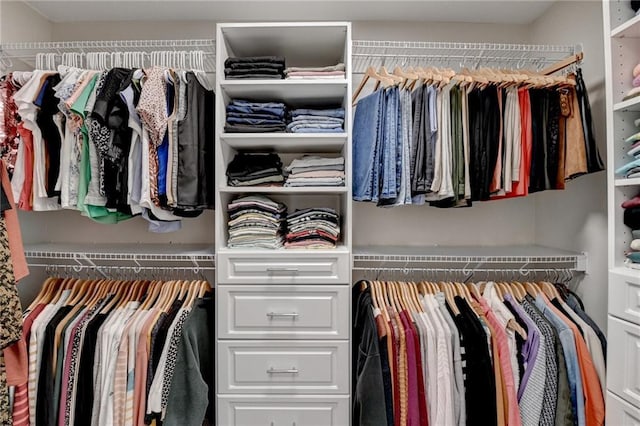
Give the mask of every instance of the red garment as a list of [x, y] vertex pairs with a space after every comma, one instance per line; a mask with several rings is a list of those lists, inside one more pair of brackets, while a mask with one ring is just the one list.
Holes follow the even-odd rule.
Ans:
[[0, 161], [1, 176], [2, 186], [12, 208], [4, 212], [5, 223], [7, 230], [10, 254], [13, 266], [14, 276], [16, 283], [21, 279], [25, 277], [29, 274], [29, 270], [27, 264], [22, 240], [20, 227], [13, 197], [10, 180], [5, 166], [4, 161]]
[[24, 164], [23, 164], [25, 176], [23, 186], [18, 203], [18, 207], [22, 210], [32, 211], [33, 172], [34, 162], [33, 140], [33, 136], [31, 131], [25, 128], [21, 124], [18, 130], [21, 136], [22, 142], [24, 145]]
[[529, 192], [529, 188], [531, 164], [532, 137], [531, 118], [531, 109], [529, 93], [528, 89], [520, 88], [518, 92], [520, 110], [521, 124], [521, 157], [519, 173], [520, 180], [512, 184], [512, 191], [502, 196], [491, 197], [492, 200], [497, 199], [520, 197], [527, 196]]
[[[27, 368], [25, 379], [22, 383], [16, 384], [13, 411], [13, 426], [29, 426], [29, 408], [28, 385], [27, 381], [28, 375], [28, 358], [24, 364]], [[26, 342], [28, 342], [30, 338], [30, 332], [33, 322], [42, 311], [47, 304], [38, 304], [27, 316], [23, 323], [22, 341], [26, 348]], [[7, 351], [11, 349], [14, 345], [13, 345], [6, 349], [5, 350], [5, 356]], [[7, 367], [7, 372], [10, 370]]]
[[400, 410], [400, 385], [398, 376], [399, 368], [398, 356], [399, 344], [398, 336], [396, 334], [393, 325], [389, 320], [388, 325], [390, 330], [391, 336], [393, 352], [389, 354], [389, 358], [393, 365], [393, 372], [392, 376], [394, 393], [393, 396], [394, 425], [401, 425], [400, 417], [401, 419]]
[[418, 424], [421, 426], [428, 426], [428, 413], [426, 403], [426, 394], [424, 386], [424, 373], [422, 364], [419, 334], [413, 321], [407, 311], [403, 311], [406, 327], [413, 336], [413, 340], [414, 344], [412, 348], [407, 348], [415, 353], [417, 380], [417, 394], [418, 400], [419, 420]]

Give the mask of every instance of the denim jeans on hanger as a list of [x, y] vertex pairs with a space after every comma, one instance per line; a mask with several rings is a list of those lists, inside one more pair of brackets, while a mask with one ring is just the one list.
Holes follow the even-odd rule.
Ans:
[[384, 127], [382, 149], [382, 187], [380, 195], [380, 199], [394, 199], [397, 195], [396, 157], [398, 130], [398, 89], [394, 87], [385, 91], [385, 102], [386, 106]]
[[383, 90], [378, 90], [358, 101], [354, 117], [353, 134], [353, 199], [357, 201], [378, 201], [378, 172], [379, 168], [381, 133], [383, 121], [385, 95]]

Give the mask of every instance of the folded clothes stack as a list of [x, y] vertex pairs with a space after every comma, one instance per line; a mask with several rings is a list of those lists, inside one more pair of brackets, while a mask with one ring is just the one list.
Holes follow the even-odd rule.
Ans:
[[345, 79], [345, 67], [344, 63], [339, 63], [333, 66], [317, 67], [290, 67], [285, 69], [285, 75], [287, 79]]
[[286, 130], [286, 123], [285, 118], [287, 111], [285, 104], [278, 102], [255, 102], [236, 99], [227, 105], [226, 110], [226, 115], [225, 132], [230, 133], [253, 133], [276, 132], [282, 132]]
[[285, 183], [285, 187], [327, 186], [344, 186], [345, 181], [344, 164], [344, 157], [332, 158], [328, 158], [317, 156], [306, 155], [301, 158], [293, 160], [289, 166], [284, 170], [289, 174]]
[[301, 108], [292, 110], [291, 115], [291, 121], [286, 128], [287, 132], [296, 133], [340, 133], [344, 132], [343, 126], [344, 124], [345, 112], [344, 108], [334, 108], [318, 109]]
[[228, 186], [244, 186], [273, 185], [276, 184], [281, 185], [284, 180], [282, 169], [282, 163], [280, 157], [274, 153], [238, 153], [227, 167], [226, 174], [228, 178]]
[[285, 248], [335, 248], [336, 244], [340, 235], [340, 220], [339, 216], [333, 209], [327, 208], [308, 208], [289, 214], [287, 218], [287, 231], [285, 244]]
[[225, 79], [283, 79], [285, 68], [285, 58], [274, 56], [257, 56], [255, 57], [240, 57], [242, 58], [231, 57], [225, 60]]
[[229, 231], [228, 248], [261, 248], [276, 249], [282, 247], [285, 233], [284, 229], [286, 213], [286, 206], [261, 195], [254, 195], [237, 198], [228, 205], [229, 220], [228, 225]]
[[[627, 154], [633, 159], [617, 169], [615, 172], [616, 175], [626, 178], [633, 178], [640, 177], [640, 132], [638, 132], [625, 139], [629, 147]], [[636, 119], [634, 123], [636, 127], [640, 127], [640, 119]]]

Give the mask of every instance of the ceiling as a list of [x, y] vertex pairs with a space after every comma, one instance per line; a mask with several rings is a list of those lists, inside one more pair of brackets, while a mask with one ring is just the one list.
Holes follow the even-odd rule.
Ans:
[[529, 24], [542, 15], [556, 0], [501, 0], [497, 1], [463, 0], [438, 1], [424, 0], [405, 1], [401, 0], [374, 1], [358, 0], [308, 0], [286, 1], [251, 0], [154, 0], [130, 0], [126, 1], [114, 0], [42, 0], [36, 1], [26, 0], [28, 5], [52, 22], [146, 20], [160, 21], [181, 20], [210, 20], [215, 22], [254, 21], [332, 20], [340, 21], [420, 21]]

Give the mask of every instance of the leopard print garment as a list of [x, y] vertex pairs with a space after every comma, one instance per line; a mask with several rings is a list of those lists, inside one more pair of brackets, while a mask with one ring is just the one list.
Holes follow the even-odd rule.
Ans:
[[9, 402], [9, 394], [6, 379], [5, 363], [2, 350], [13, 343], [20, 339], [22, 331], [22, 311], [16, 287], [9, 247], [7, 230], [5, 225], [4, 216], [0, 215], [0, 426], [12, 425]]

